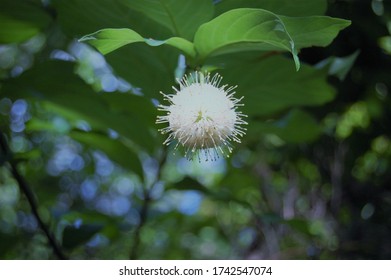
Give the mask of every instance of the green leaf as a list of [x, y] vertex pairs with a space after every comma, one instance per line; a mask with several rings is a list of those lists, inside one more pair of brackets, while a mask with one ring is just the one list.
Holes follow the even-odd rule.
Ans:
[[309, 142], [313, 141], [320, 135], [322, 131], [320, 126], [314, 118], [309, 114], [301, 110], [294, 109], [281, 119], [281, 120], [273, 122], [250, 122], [248, 132], [248, 138], [251, 139], [252, 138], [259, 141], [259, 135], [271, 133], [277, 135], [283, 140], [290, 143], [298, 143]]
[[198, 191], [205, 195], [214, 200], [223, 202], [232, 201], [250, 209], [252, 209], [251, 205], [246, 201], [241, 200], [236, 197], [231, 191], [227, 189], [223, 189], [218, 191], [207, 188], [200, 183], [196, 180], [190, 177], [185, 177], [184, 179], [176, 183], [167, 186], [167, 190], [173, 189], [178, 190], [193, 190]]
[[222, 0], [216, 4], [216, 14], [218, 15], [223, 13], [229, 10], [239, 8], [255, 8], [264, 9], [280, 15], [293, 16], [303, 16], [318, 15], [322, 15], [326, 12], [327, 6], [327, 0], [264, 0], [260, 1], [248, 0]]
[[353, 66], [357, 58], [360, 53], [359, 49], [358, 51], [353, 52], [352, 54], [345, 57], [330, 57], [322, 61], [316, 65], [316, 67], [321, 68], [327, 67], [329, 75], [332, 75], [338, 77], [341, 81], [345, 79], [346, 76], [349, 72]]
[[167, 190], [171, 189], [182, 190], [192, 190], [199, 191], [205, 194], [209, 194], [211, 193], [210, 190], [201, 184], [196, 180], [190, 177], [185, 177], [184, 179], [178, 182], [167, 186]]
[[78, 246], [82, 245], [88, 241], [105, 226], [101, 225], [103, 224], [90, 224], [86, 225], [80, 225], [80, 227], [76, 227], [72, 225], [66, 226], [63, 232], [62, 246], [66, 249], [72, 249]]
[[304, 219], [295, 218], [291, 219], [282, 219], [282, 217], [280, 222], [288, 225], [298, 232], [299, 232], [303, 234], [308, 237], [312, 236], [312, 234], [310, 230], [310, 225], [308, 221]]
[[330, 44], [340, 31], [349, 26], [352, 23], [348, 20], [323, 16], [299, 17], [293, 17], [279, 16], [284, 23], [286, 28], [295, 44], [296, 48], [298, 49], [315, 46], [324, 47]]
[[182, 37], [188, 40], [192, 40], [195, 32], [201, 24], [211, 19], [213, 15], [214, 8], [211, 0], [188, 0], [184, 1], [170, 0], [134, 0], [132, 1], [125, 1], [124, 4], [131, 9], [142, 13], [144, 16], [157, 23], [164, 26], [171, 31], [172, 35], [179, 37]]
[[260, 9], [241, 8], [229, 11], [202, 25], [198, 30], [195, 36], [194, 45], [200, 56], [201, 61], [209, 56], [248, 50], [271, 51], [287, 51], [291, 52], [295, 61], [296, 69], [299, 69], [300, 66], [294, 41], [287, 30], [284, 23], [279, 16], [268, 11]]
[[0, 44], [19, 43], [24, 41], [36, 35], [50, 23], [51, 19], [48, 14], [45, 13], [42, 7], [30, 1], [0, 0]]
[[158, 92], [162, 91], [168, 93], [172, 91], [172, 86], [175, 85], [175, 75], [174, 75], [177, 64], [179, 53], [177, 50], [167, 46], [162, 46], [158, 48], [150, 48], [140, 44], [131, 44], [119, 49], [118, 50], [107, 55], [106, 58], [109, 63], [113, 68], [116, 74], [128, 81], [132, 86], [140, 88], [143, 94], [149, 97], [161, 100], [163, 96]]
[[109, 53], [119, 48], [129, 44], [140, 42], [144, 42], [151, 46], [160, 46], [164, 44], [175, 47], [180, 50], [186, 55], [191, 57], [195, 57], [196, 53], [193, 44], [185, 39], [178, 37], [173, 37], [166, 40], [160, 41], [152, 39], [146, 39], [136, 32], [130, 29], [122, 28], [118, 29], [114, 29], [103, 29], [84, 36], [78, 41], [82, 42], [86, 42], [92, 45], [100, 51], [104, 55]]
[[202, 25], [197, 32], [195, 36], [194, 45], [200, 56], [201, 62], [207, 57], [219, 55], [226, 53], [239, 52], [247, 50], [270, 51], [287, 51], [291, 52], [295, 61], [296, 69], [298, 69], [300, 64], [297, 55], [298, 50], [305, 47], [316, 46], [325, 46], [331, 43], [333, 39], [337, 36], [338, 32], [350, 25], [350, 21], [322, 16], [298, 17], [292, 17], [280, 16], [265, 10], [259, 9], [242, 8], [229, 11]]
[[104, 0], [74, 0], [70, 1], [66, 0], [52, 0], [52, 4], [56, 10], [58, 22], [62, 29], [68, 36], [80, 38], [82, 35], [91, 33], [104, 28], [119, 28], [130, 27], [138, 33], [141, 34], [147, 34], [150, 36], [156, 36], [160, 34], [162, 36], [170, 36], [170, 34], [166, 28], [155, 25], [151, 25], [146, 21], [145, 16], [137, 12], [133, 11], [126, 6], [127, 0], [114, 0], [110, 1]]
[[13, 250], [13, 248], [23, 240], [25, 239], [25, 237], [19, 234], [11, 233], [13, 234], [7, 234], [0, 232], [0, 240], [3, 242], [0, 242], [0, 255], [1, 259], [8, 259], [4, 257], [9, 253], [9, 252]]
[[135, 151], [124, 144], [117, 139], [110, 139], [107, 135], [91, 132], [85, 132], [73, 130], [68, 135], [80, 143], [86, 144], [89, 148], [100, 150], [104, 152], [109, 158], [123, 167], [128, 170], [131, 170], [142, 178], [143, 176], [143, 172], [140, 161]]
[[102, 97], [109, 106], [109, 110], [112, 114], [121, 115], [128, 119], [137, 119], [141, 118], [140, 121], [148, 127], [155, 127], [156, 115], [156, 108], [152, 105], [151, 101], [146, 98], [145, 97], [131, 94], [117, 93], [105, 93], [101, 95]]
[[384, 36], [379, 39], [379, 44], [382, 49], [388, 54], [391, 54], [391, 36]]
[[88, 35], [83, 36], [79, 41], [82, 42], [87, 42], [97, 48], [102, 54], [106, 54], [115, 50], [125, 45], [138, 42], [144, 42], [144, 38], [136, 32], [130, 29], [122, 28], [120, 29], [103, 29]]
[[231, 60], [227, 57], [224, 69], [220, 69], [219, 72], [224, 78], [223, 82], [232, 85], [238, 85], [237, 92], [237, 96], [244, 96], [243, 103], [244, 103], [243, 112], [251, 116], [265, 116], [279, 112], [285, 109], [297, 106], [316, 106], [321, 105], [332, 100], [335, 95], [335, 91], [327, 82], [327, 71], [316, 69], [310, 66], [303, 64], [301, 70], [297, 72], [293, 71], [290, 60], [283, 57], [274, 55], [257, 57], [246, 60]]
[[[7, 95], [10, 99], [24, 98], [36, 101], [40, 101], [43, 105], [48, 104], [47, 109], [51, 109], [55, 113], [60, 114], [74, 121], [87, 121], [94, 129], [104, 131], [108, 129], [112, 129], [135, 144], [140, 148], [150, 151], [153, 149], [155, 140], [149, 130], [149, 128], [144, 119], [147, 119], [140, 110], [134, 113], [130, 113], [131, 108], [127, 113], [116, 113], [111, 111], [107, 99], [106, 94], [99, 94], [95, 92], [77, 76], [73, 72], [74, 64], [69, 62], [59, 61], [48, 61], [38, 65], [19, 76], [6, 82], [1, 90], [3, 94]], [[152, 103], [148, 102], [142, 102], [146, 107], [145, 112], [150, 112], [153, 107]], [[137, 106], [131, 102], [123, 105], [132, 108]], [[139, 98], [138, 97], [128, 98], [130, 100]], [[115, 96], [115, 93], [109, 93]]]

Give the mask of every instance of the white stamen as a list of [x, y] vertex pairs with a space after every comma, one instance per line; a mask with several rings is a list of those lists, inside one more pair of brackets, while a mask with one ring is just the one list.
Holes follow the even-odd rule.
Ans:
[[186, 149], [185, 155], [188, 159], [192, 159], [195, 153], [200, 160], [199, 151], [204, 150], [204, 155], [206, 159], [215, 160], [219, 157], [219, 153], [228, 157], [232, 150], [231, 141], [240, 143], [240, 139], [245, 133], [246, 129], [241, 126], [248, 124], [243, 119], [246, 115], [236, 109], [244, 104], [240, 103], [243, 97], [238, 99], [234, 97], [236, 86], [232, 87], [228, 87], [228, 85], [219, 86], [222, 79], [221, 75], [215, 74], [212, 78], [209, 74], [205, 75], [199, 72], [195, 72], [179, 81], [180, 89], [173, 88], [176, 94], [162, 94], [169, 105], [159, 105], [158, 110], [168, 112], [163, 116], [158, 116], [156, 123], [168, 123], [168, 127], [163, 128], [159, 130], [162, 134], [169, 134], [163, 144], [168, 145], [175, 140], [178, 142], [175, 148], [180, 144]]

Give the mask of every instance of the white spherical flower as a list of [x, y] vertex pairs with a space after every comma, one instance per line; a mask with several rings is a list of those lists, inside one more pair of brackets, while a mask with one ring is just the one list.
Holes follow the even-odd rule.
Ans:
[[167, 127], [160, 130], [163, 134], [170, 134], [164, 143], [168, 145], [173, 141], [177, 141], [176, 149], [180, 143], [185, 149], [185, 156], [191, 160], [196, 153], [200, 161], [200, 150], [207, 160], [216, 160], [219, 156], [219, 152], [223, 155], [228, 156], [232, 151], [231, 141], [240, 142], [240, 138], [245, 134], [245, 129], [241, 126], [247, 124], [242, 118], [246, 116], [237, 110], [243, 97], [238, 99], [234, 97], [236, 87], [227, 87], [227, 85], [219, 86], [222, 79], [221, 75], [215, 74], [212, 78], [209, 73], [206, 76], [200, 72], [196, 72], [179, 81], [180, 86], [179, 90], [173, 87], [176, 93], [167, 95], [162, 93], [170, 105], [159, 105], [159, 110], [168, 112], [163, 116], [158, 116], [157, 123], [168, 123]]

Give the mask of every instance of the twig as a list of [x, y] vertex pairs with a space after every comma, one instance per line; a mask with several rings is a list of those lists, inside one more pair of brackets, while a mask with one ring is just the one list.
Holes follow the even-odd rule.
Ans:
[[142, 207], [140, 211], [140, 221], [135, 230], [133, 240], [133, 245], [130, 252], [130, 259], [134, 260], [137, 259], [138, 252], [140, 241], [140, 234], [141, 230], [145, 223], [146, 223], [148, 214], [149, 204], [151, 200], [150, 195], [150, 193], [147, 189], [144, 193], [144, 198]]
[[63, 260], [67, 259], [56, 240], [53, 234], [49, 229], [42, 219], [38, 211], [38, 203], [33, 192], [27, 182], [19, 172], [15, 163], [12, 159], [13, 159], [12, 154], [9, 148], [6, 140], [3, 134], [4, 133], [0, 133], [0, 145], [3, 152], [6, 160], [9, 164], [11, 172], [15, 179], [18, 183], [19, 187], [26, 197], [31, 209], [32, 213], [38, 222], [39, 226], [46, 236], [54, 252], [59, 259]]
[[151, 200], [152, 202], [151, 194], [154, 185], [160, 180], [161, 174], [161, 167], [163, 166], [167, 159], [167, 153], [166, 149], [163, 149], [163, 153], [161, 158], [159, 162], [159, 169], [155, 178], [150, 188], [144, 185], [143, 199], [143, 203], [140, 212], [140, 221], [136, 228], [134, 232], [133, 242], [133, 246], [131, 248], [129, 258], [130, 256], [130, 259], [134, 260], [138, 258], [138, 254], [140, 242], [140, 235], [141, 231], [147, 220], [148, 216], [149, 208]]

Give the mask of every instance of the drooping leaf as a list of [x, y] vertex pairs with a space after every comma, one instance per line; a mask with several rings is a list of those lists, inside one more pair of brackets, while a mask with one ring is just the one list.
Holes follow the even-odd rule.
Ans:
[[134, 43], [143, 42], [151, 46], [160, 46], [164, 44], [174, 47], [180, 50], [186, 55], [192, 57], [196, 55], [193, 44], [185, 39], [178, 37], [172, 37], [166, 40], [160, 41], [152, 39], [146, 39], [136, 32], [130, 29], [125, 28], [115, 29], [109, 28], [111, 29], [103, 29], [87, 35], [83, 36], [79, 41], [88, 43], [92, 45], [98, 49], [104, 55], [109, 53], [123, 46]]
[[134, 150], [130, 148], [124, 144], [118, 139], [111, 139], [106, 135], [92, 132], [88, 132], [78, 131], [74, 130], [69, 133], [69, 136], [81, 143], [82, 143], [93, 149], [101, 150], [112, 160], [120, 165], [124, 168], [132, 171], [141, 177], [143, 176], [143, 173], [140, 160]]
[[[213, 15], [214, 8], [211, 0], [189, 0], [185, 1], [167, 0], [134, 0], [124, 2], [126, 6], [143, 14], [144, 16], [157, 23], [164, 26], [170, 30], [173, 36], [184, 38], [188, 40], [192, 40], [195, 32], [199, 25], [211, 19]], [[146, 37], [149, 34], [145, 34]]]
[[260, 135], [272, 133], [278, 136], [283, 140], [290, 143], [297, 143], [310, 142], [316, 139], [321, 133], [321, 127], [311, 115], [301, 110], [297, 109], [294, 109], [281, 119], [277, 121], [273, 122], [250, 122], [248, 133], [248, 139], [254, 139], [259, 140]]
[[42, 7], [37, 4], [29, 1], [0, 0], [0, 44], [17, 43], [23, 42], [37, 34], [49, 24], [51, 20], [50, 16], [44, 11]]
[[286, 28], [284, 23], [279, 16], [266, 10], [258, 9], [243, 8], [229, 11], [200, 26], [196, 33], [194, 40], [195, 47], [202, 61], [209, 56], [235, 52], [241, 52], [247, 50], [271, 51], [272, 50], [291, 52], [295, 61], [297, 70], [300, 64], [298, 58], [295, 44]]
[[130, 29], [122, 28], [118, 29], [103, 29], [95, 32], [91, 34], [86, 35], [79, 39], [80, 42], [87, 42], [97, 48], [102, 54], [106, 54], [115, 50], [125, 45], [138, 42], [143, 42], [144, 38], [136, 32]]
[[299, 72], [293, 71], [290, 60], [280, 56], [275, 55], [271, 56], [254, 58], [250, 60], [232, 60], [232, 64], [227, 57], [225, 68], [218, 71], [224, 78], [223, 82], [232, 85], [238, 84], [237, 93], [238, 96], [244, 96], [243, 102], [244, 104], [243, 111], [250, 116], [262, 116], [269, 115], [294, 106], [312, 106], [321, 105], [332, 100], [335, 95], [335, 91], [327, 82], [327, 71], [318, 69], [304, 64]]
[[223, 13], [229, 10], [239, 8], [255, 8], [264, 9], [280, 15], [291, 16], [301, 16], [322, 15], [326, 12], [327, 4], [327, 0], [310, 0], [312, 1], [304, 0], [264, 0], [260, 1], [248, 0], [223, 0], [216, 3], [216, 14], [218, 15]]

